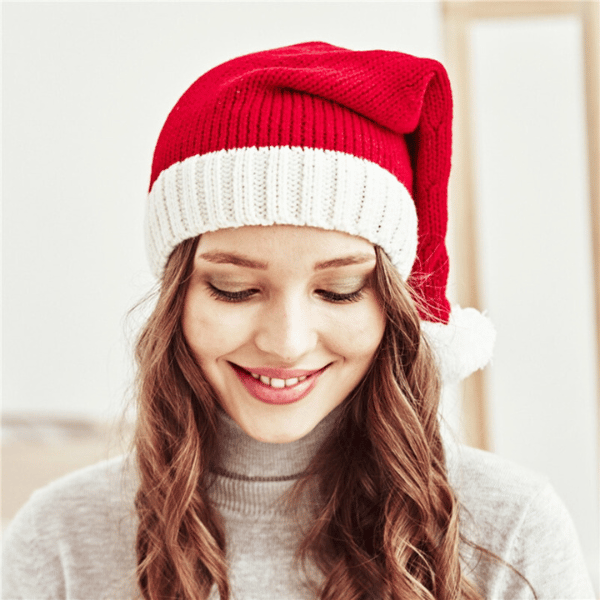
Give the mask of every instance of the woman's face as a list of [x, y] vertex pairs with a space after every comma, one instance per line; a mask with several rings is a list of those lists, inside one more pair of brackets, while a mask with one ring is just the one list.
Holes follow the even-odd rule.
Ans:
[[223, 408], [249, 436], [261, 441], [281, 443], [294, 441], [304, 436], [345, 399], [365, 375], [383, 335], [386, 320], [371, 282], [376, 262], [374, 246], [364, 239], [342, 233], [306, 227], [284, 226], [249, 226], [202, 234], [194, 258], [194, 268], [186, 296], [182, 321], [184, 335], [207, 379], [217, 393]]

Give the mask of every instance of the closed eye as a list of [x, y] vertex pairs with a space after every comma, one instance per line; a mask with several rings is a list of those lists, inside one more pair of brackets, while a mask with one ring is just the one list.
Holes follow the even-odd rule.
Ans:
[[320, 295], [323, 299], [329, 302], [336, 303], [349, 303], [359, 301], [364, 295], [364, 287], [354, 292], [343, 294], [338, 293], [325, 290], [316, 290], [316, 293]]
[[[249, 299], [261, 291], [254, 288], [234, 292], [220, 289], [208, 282], [207, 285], [210, 295], [221, 301], [236, 303], [243, 302]], [[328, 302], [341, 304], [342, 303], [349, 303], [359, 301], [364, 295], [364, 287], [350, 293], [339, 293], [321, 289], [316, 290], [315, 293]]]
[[222, 301], [230, 302], [234, 303], [238, 302], [242, 302], [250, 298], [260, 291], [257, 289], [250, 289], [232, 292], [230, 291], [222, 290], [209, 283], [207, 285], [210, 295]]

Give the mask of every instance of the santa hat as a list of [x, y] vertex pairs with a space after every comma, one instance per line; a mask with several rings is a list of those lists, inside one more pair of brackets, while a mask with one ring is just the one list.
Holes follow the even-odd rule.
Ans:
[[450, 86], [444, 67], [436, 61], [390, 51], [352, 51], [317, 41], [246, 55], [224, 63], [199, 78], [178, 101], [163, 126], [154, 152], [147, 217], [147, 245], [153, 271], [160, 277], [171, 252], [181, 241], [209, 231], [243, 226], [285, 224], [341, 231], [364, 238], [383, 248], [401, 275], [417, 292], [423, 304], [423, 326], [437, 357], [443, 380], [456, 381], [485, 366], [491, 357], [495, 333], [488, 319], [475, 310], [451, 306], [446, 297], [448, 258], [445, 242], [447, 223], [447, 190], [450, 167], [452, 103]]

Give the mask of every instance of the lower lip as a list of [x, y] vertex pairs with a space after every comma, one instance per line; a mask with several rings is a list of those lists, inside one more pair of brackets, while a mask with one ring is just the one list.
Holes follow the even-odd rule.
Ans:
[[319, 378], [327, 367], [310, 375], [304, 380], [292, 386], [283, 388], [274, 388], [261, 382], [260, 380], [256, 379], [246, 371], [230, 363], [236, 374], [246, 389], [255, 399], [268, 404], [279, 405], [290, 404], [299, 401], [308, 395], [315, 386]]

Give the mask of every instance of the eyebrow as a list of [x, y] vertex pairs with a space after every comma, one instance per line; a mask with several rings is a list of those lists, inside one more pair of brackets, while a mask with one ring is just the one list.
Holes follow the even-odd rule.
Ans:
[[314, 270], [322, 270], [335, 267], [340, 267], [359, 264], [362, 264], [375, 261], [375, 255], [364, 253], [366, 254], [358, 254], [337, 258], [315, 264]]
[[215, 264], [232, 264], [238, 266], [255, 269], [265, 270], [268, 268], [268, 264], [250, 259], [239, 254], [217, 251], [202, 253], [199, 258]]
[[[230, 264], [247, 268], [262, 270], [268, 269], [268, 263], [257, 261], [235, 253], [216, 251], [202, 253], [199, 258], [215, 264]], [[323, 270], [336, 267], [341, 267], [371, 262], [375, 260], [375, 256], [371, 254], [363, 253], [336, 258], [314, 264], [314, 271]]]

